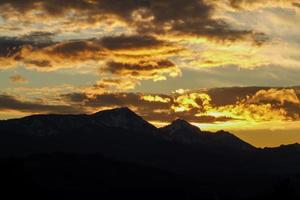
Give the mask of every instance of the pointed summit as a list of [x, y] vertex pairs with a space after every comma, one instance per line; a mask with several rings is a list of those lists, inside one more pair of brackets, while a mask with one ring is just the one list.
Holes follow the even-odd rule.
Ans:
[[200, 128], [197, 127], [182, 119], [177, 119], [174, 121], [169, 125], [162, 128], [162, 130], [166, 131], [171, 135], [175, 133], [181, 132], [188, 133], [197, 134], [201, 133], [201, 132]]
[[135, 131], [140, 132], [151, 132], [151, 133], [156, 131], [156, 127], [152, 125], [146, 121], [141, 117], [127, 107], [119, 107], [121, 108], [116, 108], [108, 110], [101, 111], [91, 115], [92, 119], [97, 123], [100, 123], [108, 127], [122, 128], [122, 129]]
[[193, 130], [198, 132], [201, 131], [199, 127], [198, 129], [198, 127], [191, 124], [185, 120], [181, 119], [177, 119], [175, 120], [171, 123], [171, 126], [174, 128], [180, 129]]
[[201, 130], [197, 127], [193, 125], [182, 119], [178, 119], [174, 121], [171, 124], [166, 126], [162, 128], [160, 128], [160, 130], [165, 136], [166, 137], [172, 140], [185, 143], [192, 143], [197, 140], [198, 140], [199, 135], [203, 135], [202, 134]]
[[131, 108], [125, 107], [117, 107], [119, 108], [115, 108], [107, 110], [100, 111], [93, 114], [94, 115], [102, 115], [104, 113], [115, 113], [115, 114], [119, 113], [119, 114], [123, 113], [132, 114], [136, 115], [137, 114], [130, 109]]

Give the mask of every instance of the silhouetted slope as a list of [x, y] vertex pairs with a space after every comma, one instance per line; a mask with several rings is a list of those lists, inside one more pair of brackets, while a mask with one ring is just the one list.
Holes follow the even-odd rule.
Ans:
[[121, 128], [127, 130], [138, 132], [149, 133], [153, 133], [157, 131], [155, 126], [152, 125], [139, 116], [127, 107], [122, 107], [120, 108], [119, 108], [108, 110], [101, 111], [90, 116], [90, 120], [95, 123], [100, 123], [108, 127]]
[[211, 200], [217, 199], [222, 200], [275, 200], [280, 199], [297, 200], [299, 197], [299, 176], [283, 176], [273, 177], [266, 174], [233, 176], [222, 174], [216, 175], [210, 172], [198, 179], [180, 175], [153, 167], [125, 162], [116, 161], [96, 154], [90, 155], [80, 155], [56, 153], [32, 156], [24, 158], [4, 159], [0, 160], [0, 176], [1, 196], [8, 195], [9, 199], [27, 198], [32, 199], [116, 199], [122, 198], [137, 199], [162, 199]]
[[[57, 181], [62, 183], [61, 190], [68, 193], [69, 189], [73, 191], [80, 186], [78, 180], [83, 180], [89, 186], [83, 190], [87, 193], [89, 188], [97, 185], [98, 179], [93, 179], [93, 174], [104, 180], [114, 180], [122, 185], [132, 181], [142, 183], [131, 186], [136, 187], [144, 185], [143, 189], [147, 188], [148, 182], [152, 184], [150, 177], [140, 178], [148, 174], [172, 180], [182, 188], [182, 177], [191, 177], [197, 181], [195, 192], [200, 191], [201, 197], [209, 199], [248, 199], [257, 199], [255, 195], [262, 195], [266, 190], [268, 197], [260, 199], [267, 199], [272, 192], [272, 188], [276, 186], [278, 179], [291, 180], [293, 185], [300, 186], [299, 180], [300, 168], [299, 144], [283, 146], [276, 148], [257, 149], [228, 132], [220, 131], [213, 133], [203, 131], [183, 120], [177, 120], [165, 127], [158, 129], [127, 108], [119, 108], [100, 112], [90, 115], [36, 115], [14, 120], [0, 121], [0, 156], [5, 157], [24, 157], [17, 160], [15, 174], [23, 174], [22, 170], [25, 169], [26, 173], [24, 179], [34, 185], [48, 188], [46, 180], [53, 181], [52, 176], [58, 173]], [[56, 152], [76, 154], [74, 160], [67, 157], [53, 159], [43, 155], [37, 159], [25, 158], [29, 155], [44, 154], [52, 154]], [[117, 163], [111, 168], [118, 171], [110, 171], [106, 169], [108, 176], [95, 168], [91, 168], [95, 159], [100, 159], [103, 166], [112, 166], [111, 162]], [[92, 173], [73, 173], [72, 170], [79, 172], [81, 162], [88, 162], [83, 169]], [[90, 157], [89, 154], [99, 154], [105, 156], [105, 161], [100, 158]], [[131, 176], [138, 179], [123, 181], [124, 176], [129, 180]], [[133, 168], [130, 173], [123, 169]], [[54, 170], [51, 176], [47, 175], [50, 170]], [[101, 165], [95, 164], [97, 168], [101, 169]], [[28, 168], [32, 172], [28, 177]], [[132, 175], [137, 170], [141, 173]], [[167, 185], [171, 183], [162, 181]], [[297, 186], [295, 191], [300, 191]], [[174, 181], [174, 177], [180, 181]], [[274, 194], [279, 190], [275, 189]]]
[[170, 124], [164, 127], [160, 128], [160, 132], [161, 131], [165, 137], [173, 141], [186, 143], [189, 144], [194, 144], [203, 145], [217, 149], [223, 148], [223, 150], [239, 150], [237, 151], [246, 150], [256, 150], [253, 146], [243, 141], [237, 137], [230, 133], [225, 131], [219, 131], [215, 133], [208, 132], [206, 131], [202, 131], [197, 127], [190, 124], [184, 120], [178, 119]]
[[4, 159], [0, 160], [0, 176], [1, 196], [8, 195], [9, 199], [21, 198], [38, 199], [103, 199], [101, 198], [110, 199], [122, 198], [141, 199], [152, 199], [156, 197], [159, 191], [160, 197], [169, 198], [184, 198], [187, 193], [193, 193], [192, 189], [197, 182], [189, 178], [151, 167], [124, 162], [116, 161], [106, 158], [100, 155], [80, 155], [55, 153], [57, 154], [38, 155], [20, 159]]

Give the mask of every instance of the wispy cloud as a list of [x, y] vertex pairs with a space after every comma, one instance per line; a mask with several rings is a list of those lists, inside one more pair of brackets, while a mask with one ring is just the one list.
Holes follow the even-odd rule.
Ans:
[[13, 83], [27, 83], [28, 81], [26, 78], [20, 75], [13, 75], [9, 77], [10, 81]]

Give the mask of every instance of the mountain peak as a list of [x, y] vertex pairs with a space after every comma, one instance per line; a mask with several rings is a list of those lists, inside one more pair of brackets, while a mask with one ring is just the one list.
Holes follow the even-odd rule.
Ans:
[[113, 110], [121, 112], [129, 112], [134, 113], [130, 108], [126, 107], [118, 107], [120, 108], [111, 109]]
[[201, 133], [201, 131], [198, 127], [191, 124], [185, 120], [181, 119], [175, 119], [171, 124], [166, 126], [162, 128], [162, 130], [168, 132], [170, 135], [175, 134], [181, 133], [184, 134], [188, 133], [197, 134]]
[[121, 108], [116, 108], [108, 110], [101, 111], [96, 113], [92, 115], [93, 119], [102, 124], [109, 127], [124, 128], [122, 129], [137, 131], [143, 130], [143, 132], [152, 132], [156, 131], [156, 127], [155, 127], [143, 119], [143, 118], [127, 107], [119, 107]]
[[104, 110], [94, 113], [94, 115], [96, 115], [100, 114], [100, 115], [105, 112], [116, 113], [128, 113], [135, 114], [135, 112], [133, 112], [130, 108], [126, 107], [119, 107], [117, 108], [110, 109], [108, 110]]
[[177, 118], [179, 119], [174, 120], [171, 124], [171, 126], [175, 126], [183, 128], [188, 128], [192, 126], [194, 127], [194, 126], [190, 124], [190, 123], [183, 119]]
[[168, 139], [180, 142], [191, 144], [200, 144], [208, 146], [215, 148], [221, 148], [225, 147], [231, 149], [237, 148], [245, 150], [254, 149], [251, 145], [241, 140], [232, 134], [223, 130], [214, 133], [202, 131], [198, 127], [193, 125], [182, 119], [177, 119], [171, 123], [171, 124], [160, 129], [165, 135]]
[[191, 124], [185, 120], [183, 119], [178, 118], [178, 119], [175, 120], [169, 125], [176, 129], [186, 130], [190, 130], [190, 131], [192, 130], [194, 132], [199, 132], [201, 131], [199, 127], [198, 129], [198, 127]]

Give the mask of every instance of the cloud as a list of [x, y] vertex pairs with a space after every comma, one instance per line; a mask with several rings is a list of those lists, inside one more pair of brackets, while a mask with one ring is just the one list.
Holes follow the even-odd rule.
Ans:
[[297, 91], [297, 87], [283, 88], [257, 87], [236, 87], [232, 88], [222, 88], [210, 89], [206, 91], [212, 99], [212, 112], [217, 114], [219, 113], [223, 113], [234, 118], [244, 118], [249, 121], [272, 121], [276, 120], [280, 121], [299, 120], [300, 106], [299, 99]]
[[111, 61], [113, 62], [108, 62], [106, 66], [105, 67], [100, 69], [101, 74], [102, 73], [110, 73], [114, 75], [123, 76], [128, 76], [132, 78], [135, 78], [139, 80], [144, 80], [151, 79], [155, 81], [163, 80], [167, 79], [166, 78], [165, 74], [171, 76], [171, 77], [175, 77], [180, 75], [180, 71], [173, 62], [172, 62], [168, 60], [146, 60], [144, 61], [142, 60], [136, 63], [127, 63], [117, 62]]
[[[39, 51], [42, 49], [46, 48], [50, 45], [52, 45], [52, 42], [47, 40], [46, 42], [44, 41], [39, 41], [36, 37], [36, 40], [32, 40], [28, 39], [32, 36], [23, 36], [21, 37], [0, 37], [0, 60], [1, 68], [10, 68], [15, 67], [21, 63], [26, 64], [33, 64], [37, 66], [44, 66], [42, 60], [36, 60], [29, 58], [25, 58], [35, 51]], [[44, 60], [44, 62], [50, 63], [49, 62], [51, 61]]]
[[102, 45], [106, 48], [112, 50], [127, 50], [155, 48], [159, 48], [163, 46], [171, 46], [171, 44], [167, 42], [162, 40], [158, 40], [158, 39], [152, 36], [147, 35], [143, 36], [139, 35], [134, 35], [128, 36], [122, 35], [118, 37], [103, 37], [101, 40]]
[[35, 102], [23, 101], [13, 96], [9, 95], [1, 94], [0, 97], [0, 110], [9, 112], [10, 111], [17, 111], [30, 114], [41, 113], [56, 113], [63, 114], [70, 113], [68, 114], [75, 113], [79, 113], [83, 111], [70, 106], [66, 105], [56, 105], [42, 104], [38, 102]]
[[197, 117], [210, 116], [212, 117], [230, 120], [248, 121], [249, 122], [253, 121], [258, 122], [263, 121], [288, 120], [289, 118], [287, 111], [283, 108], [277, 108], [271, 104], [259, 104], [259, 105], [248, 102], [243, 101], [236, 101], [231, 104], [227, 104], [223, 106], [216, 106], [212, 104], [212, 99], [207, 93], [203, 92], [191, 92], [184, 94], [182, 94], [176, 97], [174, 101], [175, 103], [171, 108], [177, 113], [183, 113], [196, 116]]
[[247, 96], [251, 96], [255, 95], [258, 91], [263, 90], [268, 90], [271, 88], [267, 87], [229, 87], [225, 88], [213, 88], [204, 90], [200, 90], [199, 92], [203, 92], [208, 94], [211, 98], [211, 102], [214, 106], [218, 107], [236, 103], [237, 102], [247, 98]]
[[[127, 106], [132, 107], [136, 109], [142, 110], [143, 108], [148, 110], [165, 109], [169, 109], [170, 105], [170, 102], [150, 101], [147, 99], [145, 99], [141, 93], [102, 93], [104, 94], [100, 94], [90, 95], [91, 96], [86, 95], [86, 98], [81, 102], [84, 106], [101, 108], [102, 107], [120, 107]], [[64, 96], [69, 98], [69, 100], [71, 100], [74, 94], [68, 94]], [[166, 95], [156, 95], [162, 98], [168, 98], [168, 96]]]
[[280, 89], [272, 88], [273, 89], [263, 90], [259, 90], [255, 95], [247, 97], [248, 98], [243, 101], [245, 102], [249, 104], [249, 103], [259, 105], [265, 104], [270, 105], [275, 109], [283, 109], [286, 114], [287, 118], [291, 120], [300, 119], [300, 101], [297, 93], [295, 89], [293, 88], [284, 88]]
[[300, 8], [300, 3], [295, 2], [294, 1], [293, 6]]
[[127, 58], [131, 56], [135, 58], [151, 56], [145, 50], [152, 52], [157, 51], [159, 52], [161, 56], [165, 54], [167, 55], [173, 51], [180, 51], [180, 49], [172, 44], [155, 38], [151, 36], [135, 35], [127, 36], [123, 35], [112, 37], [105, 37], [97, 39], [72, 40], [68, 41], [54, 42], [45, 38], [49, 37], [49, 33], [32, 33], [32, 34], [20, 37], [4, 37], [0, 38], [0, 57], [4, 59], [10, 59], [17, 62], [40, 68], [48, 68], [48, 70], [55, 69], [57, 66], [61, 68], [78, 63], [90, 60], [99, 61], [108, 58], [120, 58], [124, 57]]
[[9, 78], [12, 83], [27, 83], [28, 81], [26, 78], [20, 75], [12, 75], [14, 76], [10, 76]]
[[156, 102], [167, 103], [171, 101], [170, 98], [165, 98], [158, 95], [153, 95], [155, 96], [149, 95], [145, 95], [147, 96], [142, 96], [142, 99], [146, 101], [152, 102]]
[[31, 43], [48, 43], [54, 40], [54, 38], [56, 35], [56, 33], [41, 31], [36, 31], [23, 35], [21, 35], [18, 39], [22, 41], [27, 41]]
[[[256, 87], [251, 87], [247, 88], [222, 88], [194, 91], [187, 91], [179, 93], [174, 93], [169, 95], [157, 94], [129, 93], [114, 93], [92, 94], [68, 94], [63, 97], [69, 101], [78, 103], [82, 106], [87, 107], [101, 109], [124, 106], [130, 107], [148, 120], [159, 122], [169, 122], [177, 118], [182, 118], [189, 121], [197, 123], [209, 123], [235, 121], [258, 123], [272, 121], [294, 121], [299, 119], [300, 108], [298, 99], [292, 89], [278, 88], [271, 88], [267, 89]], [[225, 95], [230, 97], [217, 99]]]
[[178, 76], [182, 73], [173, 61], [167, 59], [183, 51], [182, 47], [178, 47], [172, 43], [158, 39], [152, 36], [142, 35], [122, 35], [118, 36], [79, 40], [59, 41], [49, 41], [45, 42], [44, 37], [49, 37], [53, 34], [43, 33], [32, 33], [32, 34], [16, 38], [0, 38], [0, 43], [4, 44], [0, 48], [0, 65], [6, 67], [16, 67], [22, 65], [29, 69], [33, 69], [46, 72], [72, 68], [78, 70], [86, 68], [91, 68], [92, 73], [97, 73], [97, 68], [103, 80], [98, 81], [92, 89], [103, 89], [118, 90], [122, 88], [124, 90], [132, 89], [143, 80], [165, 80], [168, 76], [173, 77]]
[[221, 121], [228, 121], [233, 119], [221, 116], [220, 117], [205, 115], [197, 116], [196, 114], [202, 111], [195, 109], [191, 109], [180, 112], [174, 111], [173, 106], [178, 104], [178, 99], [168, 95], [158, 94], [127, 93], [106, 93], [93, 95], [89, 95], [82, 93], [73, 93], [69, 94], [62, 95], [62, 98], [67, 100], [68, 102], [79, 103], [81, 106], [86, 107], [101, 109], [105, 109], [110, 108], [127, 106], [134, 110], [143, 117], [147, 120], [159, 122], [169, 122], [174, 120], [178, 118], [182, 118], [189, 121], [193, 122], [204, 123], [211, 123]]
[[[117, 63], [136, 64], [152, 61], [167, 60], [177, 64], [180, 68], [187, 67], [198, 68], [203, 67], [236, 65], [249, 68], [265, 65], [271, 63], [258, 49], [269, 40], [268, 35], [256, 28], [239, 25], [216, 13], [218, 8], [214, 1], [200, 0], [190, 0], [186, 1], [178, 0], [137, 0], [112, 1], [104, 0], [78, 0], [70, 2], [59, 3], [55, 0], [31, 0], [27, 2], [11, 1], [0, 1], [0, 8], [5, 24], [9, 24], [11, 20], [20, 18], [24, 27], [28, 24], [37, 27], [41, 26], [50, 32], [42, 32], [36, 31], [23, 35], [32, 41], [51, 41], [48, 45], [38, 47], [34, 44], [23, 45], [14, 57], [11, 56], [0, 60], [1, 66], [9, 67], [19, 65], [26, 66], [31, 69], [43, 71], [50, 71], [75, 68], [79, 70], [85, 68], [97, 68], [105, 63], [110, 64], [107, 60]], [[100, 26], [96, 24], [104, 21], [111, 21], [107, 24], [119, 22], [127, 25], [114, 29]], [[196, 40], [203, 40], [196, 48], [189, 48], [190, 42], [197, 46]], [[75, 29], [68, 32], [67, 24]], [[53, 23], [56, 28], [57, 30], [50, 29]], [[183, 61], [179, 66], [177, 60]], [[26, 40], [20, 36], [18, 40]], [[79, 38], [73, 41], [69, 38]], [[126, 35], [115, 35], [125, 33]], [[212, 48], [210, 44], [216, 45]], [[101, 39], [97, 34], [101, 35]]]
[[[93, 65], [99, 68], [101, 72], [108, 72], [114, 75], [127, 75], [137, 80], [149, 79], [158, 80], [167, 79], [164, 74], [172, 76], [178, 76], [180, 71], [173, 62], [166, 59], [168, 57], [181, 51], [181, 47], [177, 47], [171, 43], [157, 39], [151, 36], [138, 35], [106, 37], [95, 39], [76, 40], [56, 42], [50, 41], [44, 43], [44, 36], [48, 38], [48, 34], [34, 33], [28, 36], [20, 38], [4, 38], [0, 39], [1, 46], [0, 49], [0, 61], [2, 65], [7, 67], [8, 61], [12, 67], [22, 64], [29, 68], [36, 69], [42, 71], [52, 71], [65, 68], [72, 68], [89, 65]], [[34, 40], [30, 38], [34, 35], [38, 35]], [[99, 67], [105, 63], [107, 64], [103, 67]]]
[[[97, 93], [79, 91], [60, 94], [52, 103], [45, 101], [28, 101], [22, 100], [11, 95], [0, 95], [0, 101], [1, 105], [0, 110], [20, 111], [26, 113], [92, 113], [100, 110], [125, 106], [129, 107], [148, 120], [154, 122], [168, 122], [180, 118], [196, 123], [222, 123], [229, 122], [233, 123], [256, 124], [268, 122], [283, 122], [298, 121], [300, 118], [300, 105], [296, 88], [259, 88], [251, 87], [249, 88], [233, 88], [205, 89], [197, 91], [185, 91], [180, 93], [164, 94], [138, 93], [131, 92], [131, 93], [120, 92], [114, 93], [107, 92]], [[232, 97], [218, 100], [216, 98], [221, 97], [226, 94]]]
[[0, 3], [0, 10], [4, 18], [8, 20], [17, 16], [22, 16], [25, 21], [33, 23], [42, 19], [52, 20], [62, 19], [63, 23], [75, 24], [79, 22], [83, 22], [87, 24], [93, 24], [96, 22], [108, 20], [121, 21], [127, 24], [128, 27], [134, 29], [136, 33], [151, 34], [180, 36], [185, 35], [195, 37], [202, 37], [220, 41], [225, 41], [252, 40], [255, 44], [264, 42], [256, 35], [255, 31], [249, 30], [243, 30], [237, 29], [231, 26], [223, 20], [214, 17], [214, 5], [208, 1], [204, 0], [189, 0], [185, 1], [179, 0], [125, 0], [121, 1], [117, 0], [94, 0], [90, 1], [84, 0], [78, 0], [70, 2], [59, 2], [56, 0], [32, 0], [24, 2], [18, 1], [12, 1], [2, 0]]
[[300, 104], [300, 101], [294, 89], [277, 89], [271, 88], [273, 89], [265, 90], [259, 90], [256, 94], [252, 96], [247, 99], [247, 102], [252, 103], [258, 103], [256, 104], [267, 102], [278, 103], [282, 105], [286, 103]]
[[19, 40], [18, 38], [14, 37], [0, 37], [0, 58], [1, 68], [9, 68], [15, 66], [16, 62], [17, 56], [21, 51], [24, 46], [33, 44], [31, 42], [23, 40]]
[[[247, 95], [244, 93], [242, 98], [238, 97], [240, 92], [236, 90], [234, 92], [238, 92], [235, 96], [237, 100], [235, 103], [231, 103], [227, 104], [224, 103], [220, 106], [215, 106], [207, 112], [216, 115], [222, 115], [250, 122], [282, 121], [288, 121], [299, 120], [300, 107], [299, 100], [296, 94], [294, 89], [290, 88], [270, 88], [266, 89], [258, 88], [249, 88], [251, 92]], [[244, 91], [249, 91], [246, 87]], [[228, 89], [229, 92], [232, 89]], [[235, 93], [231, 93], [232, 96]]]
[[196, 52], [191, 53], [189, 62], [184, 61], [186, 66], [195, 69], [200, 68], [214, 67], [227, 66], [238, 66], [242, 68], [252, 69], [258, 67], [267, 65], [271, 62], [261, 53], [261, 48], [254, 48], [246, 44], [240, 44], [235, 46], [225, 48], [221, 46], [208, 47], [204, 51], [200, 52], [194, 51]]
[[182, 94], [174, 97], [174, 103], [171, 108], [176, 112], [183, 112], [190, 111], [196, 108], [197, 112], [204, 112], [210, 108], [210, 104], [211, 100], [210, 96], [204, 93], [185, 93], [187, 94]]
[[234, 8], [239, 9], [254, 9], [268, 7], [277, 7], [290, 8], [297, 7], [297, 0], [229, 0], [229, 4]]
[[102, 93], [105, 91], [122, 91], [127, 90], [134, 89], [136, 85], [140, 84], [139, 80], [131, 79], [124, 77], [126, 78], [104, 78], [96, 83], [91, 90], [97, 90], [94, 92]]

